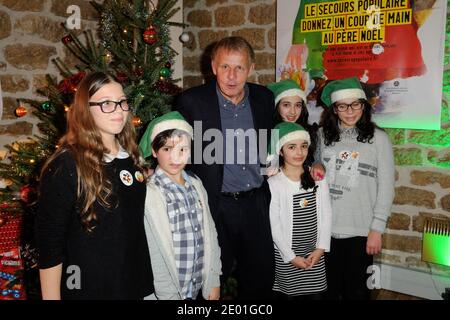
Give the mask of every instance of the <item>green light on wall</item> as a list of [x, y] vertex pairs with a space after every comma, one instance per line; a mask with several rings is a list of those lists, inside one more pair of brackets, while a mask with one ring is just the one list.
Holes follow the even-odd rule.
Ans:
[[450, 266], [450, 220], [440, 219], [434, 218], [430, 218], [425, 220], [424, 230], [423, 233], [422, 260], [429, 262], [443, 265]]

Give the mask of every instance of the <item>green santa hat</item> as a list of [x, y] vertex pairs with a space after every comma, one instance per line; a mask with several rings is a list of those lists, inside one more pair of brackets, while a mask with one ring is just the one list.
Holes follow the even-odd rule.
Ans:
[[293, 80], [291, 79], [286, 79], [288, 80], [283, 80], [278, 82], [272, 83], [267, 85], [268, 89], [270, 89], [273, 93], [275, 97], [275, 105], [277, 105], [279, 101], [283, 98], [291, 96], [299, 96], [305, 103], [306, 101], [306, 95], [304, 91], [300, 89], [299, 85]]
[[147, 128], [139, 143], [139, 147], [141, 150], [143, 157], [146, 158], [152, 154], [152, 147], [151, 145], [155, 137], [160, 133], [164, 131], [173, 129], [185, 131], [192, 139], [193, 137], [193, 129], [190, 125], [179, 112], [174, 111], [165, 114], [159, 117], [152, 120], [147, 127]]
[[324, 88], [321, 95], [321, 99], [328, 107], [337, 101], [348, 98], [361, 99], [367, 99], [359, 81], [356, 77], [339, 80], [329, 82]]
[[303, 140], [307, 142], [309, 146], [311, 142], [309, 133], [300, 125], [296, 123], [290, 122], [282, 122], [275, 126], [274, 130], [277, 130], [278, 134], [276, 132], [272, 132], [271, 138], [271, 142], [268, 148], [268, 153], [267, 162], [271, 162], [275, 157], [279, 155], [282, 147], [287, 143], [291, 141], [298, 140]]

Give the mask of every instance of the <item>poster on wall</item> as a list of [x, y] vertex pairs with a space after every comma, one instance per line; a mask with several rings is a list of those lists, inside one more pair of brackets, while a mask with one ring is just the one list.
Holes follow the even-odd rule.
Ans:
[[322, 109], [316, 102], [317, 94], [326, 81], [356, 76], [360, 80], [373, 109], [373, 119], [380, 127], [436, 130], [440, 130], [440, 122], [446, 14], [446, 0], [338, 0], [334, 1], [314, 0], [277, 0], [277, 33], [276, 74], [277, 80], [291, 78], [297, 81], [308, 94], [308, 107], [311, 117], [311, 122], [318, 122]]

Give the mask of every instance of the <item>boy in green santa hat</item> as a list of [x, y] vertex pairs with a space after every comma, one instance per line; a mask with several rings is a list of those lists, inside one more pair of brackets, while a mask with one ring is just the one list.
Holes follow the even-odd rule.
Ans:
[[154, 278], [155, 295], [157, 299], [168, 300], [196, 300], [200, 291], [204, 299], [211, 300], [217, 300], [220, 296], [220, 278], [221, 270], [220, 249], [218, 243], [216, 229], [208, 205], [207, 194], [200, 180], [194, 175], [184, 171], [190, 155], [190, 144], [193, 134], [193, 129], [178, 112], [170, 112], [153, 120], [148, 126], [139, 145], [144, 157], [152, 156], [158, 163], [154, 173], [147, 183], [147, 194], [145, 204], [145, 226]]

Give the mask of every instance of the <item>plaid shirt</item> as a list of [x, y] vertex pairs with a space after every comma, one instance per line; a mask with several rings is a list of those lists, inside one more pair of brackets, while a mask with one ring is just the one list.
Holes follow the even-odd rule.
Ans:
[[171, 228], [176, 264], [178, 271], [178, 276], [183, 298], [188, 298], [195, 299], [202, 285], [202, 275], [204, 252], [204, 242], [202, 232], [202, 216], [203, 212], [201, 202], [198, 195], [187, 174], [183, 170], [182, 174], [186, 184], [183, 186], [173, 182], [165, 173], [161, 168], [157, 167], [154, 174], [151, 179], [165, 197], [167, 205], [167, 212]]

